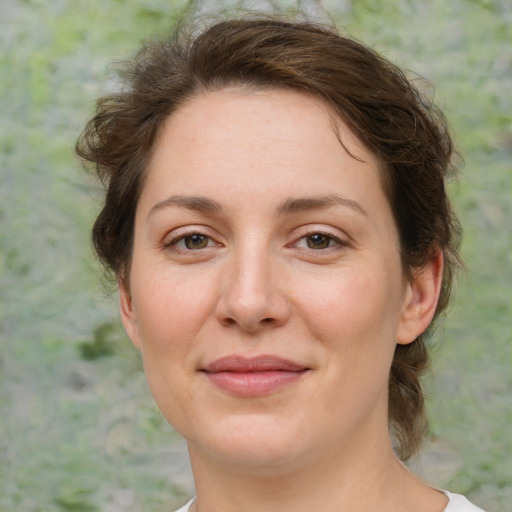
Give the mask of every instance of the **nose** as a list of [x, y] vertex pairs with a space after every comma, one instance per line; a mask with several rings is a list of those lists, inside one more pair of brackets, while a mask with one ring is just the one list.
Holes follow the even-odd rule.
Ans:
[[279, 287], [280, 280], [278, 276], [278, 271], [269, 254], [261, 253], [257, 254], [253, 251], [251, 255], [240, 254], [226, 262], [226, 266], [222, 276], [221, 291], [216, 309], [217, 320], [225, 327], [238, 328], [249, 333], [254, 333], [267, 329], [284, 325], [290, 316], [290, 310], [285, 291]]

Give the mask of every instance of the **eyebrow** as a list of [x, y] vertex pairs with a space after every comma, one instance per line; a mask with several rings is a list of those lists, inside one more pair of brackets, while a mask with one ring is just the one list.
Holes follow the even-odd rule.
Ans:
[[172, 196], [158, 203], [152, 207], [148, 215], [148, 217], [160, 210], [168, 207], [177, 206], [196, 211], [199, 211], [205, 213], [217, 213], [221, 211], [221, 205], [215, 201], [204, 197], [196, 196], [178, 196]]
[[[366, 210], [357, 202], [333, 193], [333, 195], [314, 197], [288, 198], [278, 209], [278, 212], [283, 215], [303, 212], [318, 209], [324, 209], [332, 206], [341, 205], [351, 208], [367, 216]], [[148, 215], [148, 217], [160, 210], [166, 208], [176, 206], [205, 213], [218, 213], [222, 211], [220, 203], [205, 197], [197, 196], [186, 196], [176, 195], [165, 199], [152, 207]]]
[[355, 201], [333, 193], [332, 195], [315, 197], [291, 198], [285, 201], [279, 209], [280, 214], [286, 214], [299, 213], [305, 211], [317, 209], [324, 209], [332, 206], [339, 205], [345, 206], [353, 209], [367, 216], [366, 210], [361, 205], [361, 204]]

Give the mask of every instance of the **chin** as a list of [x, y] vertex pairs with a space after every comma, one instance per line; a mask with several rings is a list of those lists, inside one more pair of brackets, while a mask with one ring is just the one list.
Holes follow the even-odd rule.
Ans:
[[191, 455], [195, 452], [202, 452], [226, 465], [238, 467], [240, 471], [246, 470], [250, 472], [277, 473], [297, 463], [304, 454], [306, 446], [304, 432], [300, 432], [297, 427], [287, 424], [283, 419], [267, 415], [249, 415], [245, 414], [237, 417], [225, 418], [214, 427], [210, 425], [206, 428], [206, 432], [199, 433], [197, 437], [201, 441], [197, 443], [192, 439], [187, 439]]

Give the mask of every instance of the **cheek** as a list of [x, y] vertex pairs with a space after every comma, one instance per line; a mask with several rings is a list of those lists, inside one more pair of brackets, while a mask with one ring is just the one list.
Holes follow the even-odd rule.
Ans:
[[145, 272], [139, 280], [135, 274], [132, 284], [134, 307], [143, 349], [150, 349], [159, 350], [163, 353], [176, 350], [181, 346], [189, 346], [211, 309], [212, 296], [209, 290], [211, 282], [203, 274], [178, 271], [169, 271], [159, 268], [152, 272]]
[[305, 288], [315, 292], [297, 293], [297, 297], [302, 297], [300, 308], [307, 313], [310, 326], [318, 338], [334, 343], [351, 346], [350, 340], [358, 340], [357, 347], [359, 351], [364, 350], [364, 343], [372, 344], [384, 338], [391, 338], [394, 344], [400, 301], [400, 293], [392, 276], [385, 278], [385, 274], [367, 271], [364, 266], [343, 269], [338, 273], [332, 272], [325, 281], [314, 279], [309, 285], [305, 282]]
[[[365, 272], [362, 267], [346, 270], [338, 279], [331, 279], [330, 285], [318, 293], [312, 294], [301, 305], [302, 311], [308, 311], [309, 327], [314, 336], [324, 346], [322, 363], [326, 369], [326, 399], [323, 403], [323, 417], [330, 418], [334, 428], [338, 428], [338, 423], [344, 422], [347, 415], [353, 418], [355, 424], [381, 400], [387, 400], [387, 383], [396, 343], [397, 314], [399, 310], [400, 292], [392, 278], [384, 279], [382, 273]], [[338, 416], [332, 411], [339, 411]]]
[[180, 420], [188, 409], [188, 404], [195, 401], [194, 388], [190, 386], [190, 380], [193, 375], [196, 363], [197, 334], [202, 328], [211, 308], [205, 288], [200, 281], [180, 274], [167, 275], [156, 271], [154, 276], [145, 275], [145, 280], [133, 279], [132, 286], [137, 326], [140, 339], [144, 369], [149, 388], [162, 413], [173, 426], [179, 430]]

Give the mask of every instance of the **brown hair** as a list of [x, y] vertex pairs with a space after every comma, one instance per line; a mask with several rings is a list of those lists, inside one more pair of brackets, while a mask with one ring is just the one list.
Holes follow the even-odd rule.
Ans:
[[[368, 149], [377, 156], [382, 168], [384, 186], [398, 227], [403, 268], [406, 275], [423, 266], [440, 250], [444, 257], [444, 273], [436, 317], [447, 307], [454, 270], [458, 262], [457, 245], [460, 229], [450, 207], [445, 190], [445, 178], [451, 169], [452, 143], [443, 115], [432, 103], [422, 97], [400, 69], [361, 43], [338, 34], [335, 29], [303, 21], [289, 21], [268, 17], [246, 18], [218, 22], [193, 37], [181, 27], [169, 39], [147, 44], [124, 69], [126, 89], [98, 100], [96, 116], [88, 123], [77, 144], [77, 154], [95, 164], [95, 171], [106, 187], [105, 204], [92, 230], [93, 243], [99, 258], [114, 275], [128, 284], [136, 205], [142, 188], [152, 148], [164, 120], [182, 104], [195, 95], [233, 85], [260, 88], [289, 88], [321, 98], [351, 129]], [[404, 460], [410, 457], [418, 448], [425, 431], [424, 399], [419, 379], [427, 366], [428, 356], [425, 341], [432, 326], [411, 344], [397, 346], [389, 378], [389, 424], [399, 443], [397, 451]]]

